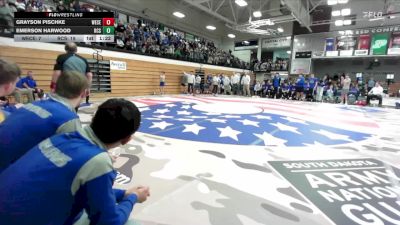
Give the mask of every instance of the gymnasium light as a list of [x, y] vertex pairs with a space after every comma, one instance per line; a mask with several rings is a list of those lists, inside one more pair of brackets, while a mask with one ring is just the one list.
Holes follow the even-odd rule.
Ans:
[[235, 38], [237, 36], [233, 34], [231, 34], [226, 35], [230, 38]]
[[281, 33], [285, 31], [284, 30], [282, 27], [278, 27], [277, 30], [280, 34]]
[[336, 20], [335, 22], [335, 26], [343, 26], [343, 20]]
[[261, 17], [262, 15], [263, 14], [259, 11], [254, 11], [253, 14], [254, 17]]
[[249, 4], [244, 0], [235, 0], [235, 3], [241, 7], [247, 6]]
[[327, 0], [327, 4], [330, 5], [336, 5], [338, 2], [338, 0]]
[[343, 16], [347, 16], [351, 14], [351, 9], [350, 8], [346, 8], [341, 10], [341, 15]]
[[179, 12], [174, 12], [173, 15], [179, 18], [184, 18], [185, 16], [183, 13]]
[[344, 20], [343, 23], [343, 25], [351, 25], [352, 21], [350, 20]]
[[338, 0], [338, 3], [341, 4], [347, 4], [349, 0]]
[[214, 30], [217, 28], [215, 26], [209, 25], [205, 27], [210, 30]]

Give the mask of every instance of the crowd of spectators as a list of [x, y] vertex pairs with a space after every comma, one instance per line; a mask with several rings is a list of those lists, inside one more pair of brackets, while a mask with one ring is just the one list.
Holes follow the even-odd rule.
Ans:
[[[368, 104], [370, 99], [374, 99], [379, 100], [379, 105], [382, 104], [383, 89], [380, 84], [371, 78], [365, 83], [360, 77], [352, 82], [350, 77], [344, 74], [332, 76], [326, 75], [321, 79], [317, 78], [312, 74], [307, 76], [301, 75], [295, 77], [285, 78], [281, 77], [279, 73], [274, 74], [270, 79], [266, 79], [262, 81], [252, 79], [249, 75], [236, 73], [231, 76], [223, 74], [209, 74], [203, 77], [190, 73], [184, 73], [182, 77], [182, 93], [197, 94], [219, 94], [232, 95], [255, 96], [266, 98], [321, 102], [351, 104], [359, 104], [357, 103]], [[250, 95], [246, 91], [247, 87], [243, 86], [249, 82]], [[199, 87], [191, 89], [192, 84]]]
[[246, 69], [249, 69], [249, 63], [246, 63], [233, 55], [231, 51], [227, 52], [221, 49], [217, 48], [214, 42], [204, 39], [189, 40], [183, 37], [183, 33], [171, 31], [170, 29], [164, 29], [161, 24], [149, 21], [143, 21], [139, 19], [136, 23], [125, 23], [119, 22], [116, 27], [116, 43], [112, 44], [118, 48], [149, 55], [165, 57], [188, 61], [231, 67]]
[[[151, 21], [145, 21], [140, 19], [128, 23], [124, 23], [120, 20], [115, 26], [115, 43], [102, 43], [105, 47], [123, 49], [138, 54], [142, 54], [188, 61], [215, 65], [245, 69], [250, 69], [250, 64], [243, 61], [233, 55], [231, 51], [225, 51], [218, 48], [213, 41], [208, 40], [201, 38], [193, 38], [193, 40], [185, 38], [183, 32], [176, 32], [170, 29], [164, 29], [164, 25]], [[87, 4], [83, 4], [78, 1], [65, 0], [44, 3], [44, 0], [0, 0], [0, 32], [12, 33], [13, 27], [13, 13], [18, 11], [37, 12], [90, 12], [99, 11], [100, 9]], [[85, 43], [92, 46], [99, 47], [99, 44], [89, 43]]]
[[259, 71], [261, 72], [280, 71], [287, 71], [288, 69], [288, 63], [289, 59], [277, 58], [274, 62], [273, 59], [269, 59], [262, 61], [257, 60], [253, 61], [252, 66], [253, 64], [253, 70], [257, 72]]

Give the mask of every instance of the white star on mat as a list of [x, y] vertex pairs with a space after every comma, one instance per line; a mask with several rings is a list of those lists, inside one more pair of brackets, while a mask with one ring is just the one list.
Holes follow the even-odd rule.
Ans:
[[305, 121], [300, 119], [299, 119], [291, 117], [284, 117], [286, 118], [282, 118], [284, 119], [291, 122], [297, 123], [301, 123], [307, 125], [309, 124]]
[[142, 112], [150, 110], [150, 108], [148, 107], [143, 107], [138, 109], [140, 110], [138, 111]]
[[302, 133], [298, 132], [296, 127], [289, 126], [281, 123], [280, 122], [272, 124], [270, 124], [276, 127], [281, 131], [289, 131], [295, 133], [300, 134]]
[[329, 138], [330, 139], [337, 140], [341, 140], [352, 141], [352, 140], [348, 138], [350, 137], [346, 135], [342, 135], [335, 133], [320, 129], [319, 131], [312, 130], [312, 132], [320, 134]]
[[258, 115], [254, 116], [251, 116], [258, 119], [265, 119], [269, 120], [273, 119], [269, 116]]
[[172, 123], [168, 123], [164, 121], [160, 122], [151, 122], [154, 124], [149, 128], [158, 128], [162, 130], [163, 130], [167, 127], [173, 125]]
[[153, 116], [159, 118], [163, 118], [167, 119], [168, 117], [168, 119], [173, 118], [173, 116], [159, 115], [157, 116]]
[[186, 111], [177, 111], [177, 115], [191, 115], [192, 113], [185, 110]]
[[155, 120], [159, 121], [163, 119], [160, 118], [146, 118], [144, 119], [151, 120]]
[[199, 131], [205, 129], [205, 127], [200, 126], [196, 123], [189, 125], [185, 125], [184, 124], [185, 128], [182, 132], [191, 132], [197, 135], [198, 135]]
[[191, 106], [189, 105], [185, 105], [180, 108], [182, 109], [190, 109]]
[[229, 137], [233, 139], [234, 140], [238, 141], [237, 135], [243, 133], [241, 132], [233, 129], [229, 126], [228, 126], [224, 128], [216, 128], [221, 132], [219, 137]]
[[166, 104], [165, 107], [172, 108], [170, 107], [175, 107], [177, 105], [173, 104]]
[[205, 119], [209, 117], [205, 116], [187, 116], [188, 118], [199, 119]]
[[263, 132], [263, 134], [260, 134], [252, 133], [256, 136], [263, 141], [265, 146], [284, 146], [287, 141], [279, 138], [277, 138], [266, 132]]
[[227, 116], [223, 116], [221, 117], [228, 118], [241, 118], [241, 116], [229, 115], [225, 115]]
[[222, 119], [212, 118], [214, 119], [206, 119], [209, 121], [213, 123], [226, 123], [226, 120]]
[[165, 113], [170, 112], [170, 110], [168, 109], [157, 109], [154, 113], [164, 114]]
[[246, 120], [237, 120], [240, 122], [244, 125], [248, 125], [252, 126], [259, 127], [259, 122], [249, 120], [245, 119]]
[[210, 115], [208, 116], [213, 115], [221, 115], [221, 113], [212, 112], [208, 112], [206, 113], [202, 113], [205, 115]]
[[178, 118], [178, 119], [175, 120], [179, 121], [195, 121], [192, 119]]

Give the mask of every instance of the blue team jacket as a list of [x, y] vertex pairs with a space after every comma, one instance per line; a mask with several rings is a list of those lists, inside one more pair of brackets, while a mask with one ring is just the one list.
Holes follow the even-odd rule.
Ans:
[[134, 194], [124, 197], [125, 191], [112, 189], [113, 182], [116, 176], [110, 157], [106, 151], [104, 146], [95, 136], [90, 127], [86, 127], [84, 131], [78, 131], [70, 133], [56, 135], [41, 142], [0, 174], [0, 218], [1, 224], [19, 225], [72, 224], [81, 211], [85, 209], [92, 224], [105, 225], [121, 225], [126, 222], [138, 197]]
[[30, 149], [45, 139], [55, 134], [75, 131], [81, 126], [77, 115], [73, 107], [68, 104], [65, 99], [55, 95], [52, 95], [49, 100], [37, 101], [31, 104], [28, 104], [17, 110], [5, 119], [0, 125], [0, 173], [12, 163], [22, 156]]

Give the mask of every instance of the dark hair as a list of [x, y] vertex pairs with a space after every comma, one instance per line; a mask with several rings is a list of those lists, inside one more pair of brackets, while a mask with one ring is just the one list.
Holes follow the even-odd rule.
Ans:
[[0, 58], [0, 85], [3, 85], [9, 83], [14, 82], [18, 79], [21, 74], [21, 70], [17, 64], [13, 62]]
[[56, 88], [55, 93], [62, 97], [69, 99], [73, 99], [79, 97], [82, 93], [84, 91], [89, 87], [88, 80], [86, 77], [78, 72], [74, 71], [66, 71], [68, 72], [63, 72], [58, 79], [56, 83]]
[[131, 102], [124, 99], [118, 98], [110, 99], [106, 101], [99, 106], [97, 111], [94, 116], [90, 125], [96, 135], [103, 143], [107, 144], [111, 144], [121, 140], [130, 136], [136, 132], [139, 128], [141, 120], [141, 113], [135, 105]]
[[77, 47], [75, 43], [73, 42], [69, 42], [65, 44], [65, 51], [68, 53], [76, 53], [77, 51]]

